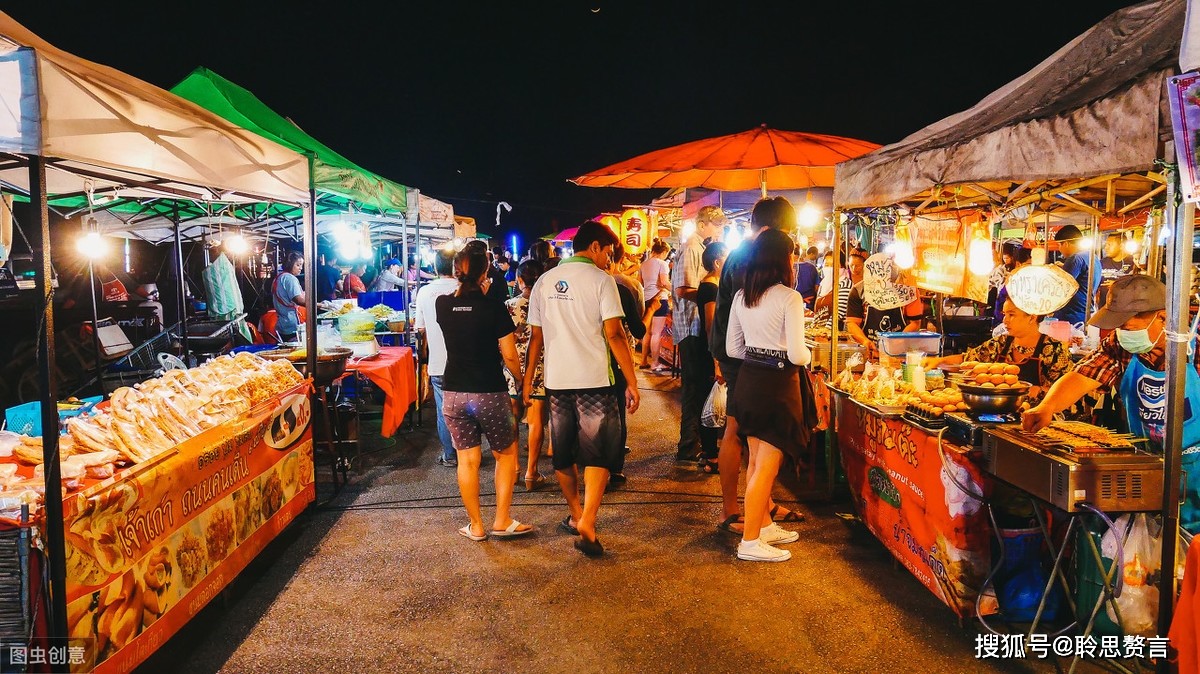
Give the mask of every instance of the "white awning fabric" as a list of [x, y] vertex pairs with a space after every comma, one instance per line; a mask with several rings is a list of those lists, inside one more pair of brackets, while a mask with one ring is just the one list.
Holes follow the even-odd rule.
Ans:
[[[308, 159], [300, 154], [234, 125], [192, 103], [141, 80], [58, 50], [0, 11], [0, 153], [40, 155], [48, 159], [48, 191], [52, 196], [109, 190], [120, 186], [123, 197], [163, 197], [229, 201], [270, 201], [301, 203], [308, 201]], [[27, 172], [16, 156], [0, 161], [0, 180], [11, 188], [28, 190]]]

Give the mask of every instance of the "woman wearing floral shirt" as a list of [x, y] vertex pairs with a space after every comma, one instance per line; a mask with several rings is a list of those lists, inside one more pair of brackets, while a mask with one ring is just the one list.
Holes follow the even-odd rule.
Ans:
[[1071, 367], [1070, 355], [1067, 344], [1039, 333], [1038, 326], [1040, 317], [1028, 314], [1016, 307], [1010, 299], [1004, 303], [1003, 317], [1008, 334], [993, 338], [976, 347], [967, 350], [964, 354], [927, 359], [927, 367], [936, 367], [941, 364], [955, 364], [967, 361], [1014, 364], [1021, 367], [1020, 379], [1033, 385], [1029, 392], [1029, 403], [1035, 405], [1052, 383], [1064, 375]]

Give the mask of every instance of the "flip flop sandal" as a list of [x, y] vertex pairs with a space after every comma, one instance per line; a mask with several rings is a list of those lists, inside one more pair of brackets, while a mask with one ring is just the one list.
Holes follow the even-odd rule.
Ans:
[[545, 486], [547, 482], [547, 478], [539, 473], [537, 473], [534, 478], [525, 477], [524, 479], [525, 491], [530, 492], [535, 491]]
[[501, 538], [510, 538], [528, 535], [534, 533], [534, 527], [529, 527], [525, 529], [519, 529], [522, 525], [520, 522], [514, 519], [510, 525], [506, 529], [502, 530], [492, 529], [491, 535]]
[[564, 533], [574, 536], [580, 536], [579, 532], [576, 527], [570, 524], [571, 516], [567, 515], [557, 526], [558, 529]]
[[604, 550], [598, 538], [593, 541], [587, 541], [581, 537], [574, 542], [575, 548], [590, 558], [597, 558], [603, 556]]
[[744, 522], [741, 514], [736, 514], [728, 517], [716, 526], [718, 529], [726, 532], [740, 536], [743, 534], [743, 531], [739, 531], [733, 528], [733, 524], [743, 524]]
[[487, 535], [474, 535], [471, 531], [471, 525], [469, 524], [459, 529], [458, 528], [457, 533], [462, 536], [476, 542], [487, 540]]
[[771, 519], [776, 522], [789, 522], [796, 523], [805, 521], [805, 517], [804, 515], [793, 510], [788, 512], [781, 517], [776, 516], [781, 507], [782, 506], [777, 505], [770, 510]]
[[719, 475], [719, 468], [717, 460], [709, 460], [701, 463], [701, 468], [702, 472], [708, 475]]

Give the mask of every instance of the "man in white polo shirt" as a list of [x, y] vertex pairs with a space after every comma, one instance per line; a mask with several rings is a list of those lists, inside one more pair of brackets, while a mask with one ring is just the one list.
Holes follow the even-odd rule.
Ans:
[[[576, 254], [541, 276], [531, 292], [527, 319], [532, 329], [526, 362], [536, 362], [545, 347], [544, 374], [546, 392], [550, 407], [550, 429], [554, 449], [553, 464], [570, 513], [558, 527], [579, 537], [574, 546], [590, 558], [604, 554], [596, 533], [596, 517], [612, 469], [619, 465], [624, 449], [621, 437], [620, 403], [609, 361], [610, 349], [625, 378], [628, 413], [636, 412], [640, 399], [635, 370], [622, 323], [624, 315], [615, 281], [606, 273], [619, 240], [610, 228], [591, 220], [580, 226], [572, 242]], [[533, 379], [531, 367], [525, 375], [523, 390], [526, 403], [531, 399]], [[579, 498], [577, 466], [582, 466], [585, 491], [582, 505]]]
[[438, 278], [421, 287], [414, 301], [415, 306], [414, 325], [421, 334], [427, 350], [428, 371], [434, 395], [437, 432], [442, 446], [442, 454], [438, 458], [438, 464], [448, 467], [457, 467], [457, 455], [452, 443], [451, 435], [442, 415], [443, 399], [442, 383], [447, 360], [447, 353], [443, 334], [436, 317], [435, 301], [440, 296], [455, 293], [460, 285], [454, 277], [454, 251], [440, 250], [435, 259], [435, 268]]

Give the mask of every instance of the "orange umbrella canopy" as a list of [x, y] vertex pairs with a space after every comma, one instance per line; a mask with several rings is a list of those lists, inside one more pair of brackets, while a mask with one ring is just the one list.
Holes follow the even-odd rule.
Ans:
[[571, 180], [576, 185], [594, 187], [659, 188], [699, 187], [728, 191], [737, 191], [769, 186], [773, 189], [797, 189], [834, 186], [834, 164], [868, 153], [880, 147], [874, 143], [842, 137], [772, 129], [763, 124], [758, 128], [735, 134], [691, 142], [652, 152], [597, 170]]

